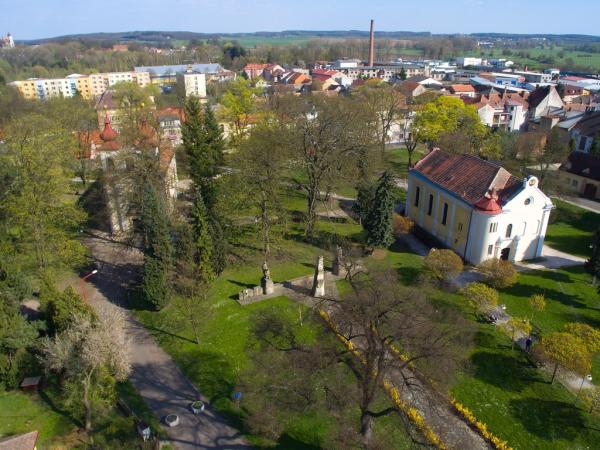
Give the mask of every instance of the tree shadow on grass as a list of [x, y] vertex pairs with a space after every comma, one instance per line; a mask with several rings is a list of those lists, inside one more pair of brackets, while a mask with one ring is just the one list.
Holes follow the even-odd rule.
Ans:
[[534, 398], [512, 399], [509, 406], [512, 416], [520, 420], [529, 432], [549, 441], [559, 439], [572, 441], [582, 432], [586, 422], [581, 410], [571, 404], [563, 402], [550, 400], [545, 400]]
[[493, 385], [506, 391], [515, 392], [520, 392], [529, 384], [544, 381], [535, 371], [534, 368], [529, 362], [518, 357], [496, 352], [478, 351], [472, 355], [471, 360], [475, 377], [484, 382]]
[[322, 447], [320, 447], [300, 441], [294, 438], [287, 434], [283, 434], [280, 438], [276, 446], [271, 449], [276, 450], [318, 450]]
[[177, 356], [177, 363], [181, 368], [199, 388], [202, 393], [209, 397], [211, 404], [221, 399], [229, 399], [236, 383], [236, 372], [224, 355], [218, 353], [203, 351], [199, 349], [193, 349], [184, 353], [183, 352]]
[[590, 308], [584, 300], [578, 295], [570, 295], [557, 290], [524, 284], [518, 283], [510, 287], [503, 289], [502, 292], [509, 295], [526, 299], [535, 294], [543, 294], [547, 300], [555, 301], [563, 304], [563, 305], [575, 308], [588, 309], [596, 309], [594, 308]]
[[75, 418], [66, 410], [59, 407], [52, 397], [55, 395], [50, 395], [44, 390], [40, 390], [38, 393], [40, 398], [51, 410], [60, 415], [73, 424], [80, 428], [81, 428], [85, 425], [83, 423]]

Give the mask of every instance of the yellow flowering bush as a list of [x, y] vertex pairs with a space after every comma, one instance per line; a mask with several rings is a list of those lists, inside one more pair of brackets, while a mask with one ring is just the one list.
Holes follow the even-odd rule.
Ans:
[[508, 442], [502, 440], [489, 431], [486, 424], [479, 421], [473, 413], [465, 406], [454, 399], [450, 400], [454, 407], [470, 424], [476, 428], [482, 437], [491, 443], [498, 450], [514, 450], [509, 446]]

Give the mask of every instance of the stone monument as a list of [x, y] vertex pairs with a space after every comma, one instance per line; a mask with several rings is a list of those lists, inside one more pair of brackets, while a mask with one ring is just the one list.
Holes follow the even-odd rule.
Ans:
[[269, 295], [274, 293], [274, 284], [271, 278], [269, 269], [266, 260], [262, 266], [263, 276], [261, 280], [262, 293], [265, 295]]
[[335, 256], [332, 265], [332, 271], [333, 275], [342, 277], [346, 276], [346, 272], [347, 272], [344, 261], [343, 252], [342, 248], [338, 245], [336, 247]]
[[319, 256], [317, 263], [317, 268], [316, 266], [315, 272], [311, 294], [314, 297], [323, 297], [325, 294], [325, 282], [324, 263], [323, 256]]

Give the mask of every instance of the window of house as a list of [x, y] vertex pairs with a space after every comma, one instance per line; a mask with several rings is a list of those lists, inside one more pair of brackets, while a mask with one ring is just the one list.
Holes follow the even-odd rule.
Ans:
[[447, 221], [448, 205], [449, 204], [445, 203], [444, 204], [442, 219], [442, 225], [446, 225]]
[[459, 232], [463, 230], [463, 224], [460, 222], [459, 221], [457, 228]]
[[514, 225], [510, 224], [507, 226], [506, 233], [505, 237], [510, 238], [512, 234], [512, 230], [513, 226]]
[[498, 223], [491, 223], [489, 228], [489, 232], [492, 233], [496, 232], [497, 231]]
[[488, 245], [487, 252], [488, 255], [492, 255], [493, 253], [493, 245]]
[[573, 187], [577, 187], [578, 185], [578, 181], [575, 179], [572, 180], [572, 185]]
[[426, 213], [431, 216], [432, 212], [433, 204], [433, 196], [431, 193], [429, 196], [428, 212]]
[[414, 206], [417, 207], [419, 206], [420, 191], [420, 187], [417, 186], [416, 189], [414, 202]]
[[581, 151], [585, 151], [586, 144], [587, 140], [587, 137], [581, 135], [579, 143], [579, 148], [577, 148]]

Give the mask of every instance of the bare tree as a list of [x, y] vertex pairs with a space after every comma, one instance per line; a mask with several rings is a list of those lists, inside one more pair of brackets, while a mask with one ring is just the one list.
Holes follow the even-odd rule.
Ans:
[[81, 387], [81, 401], [85, 410], [85, 429], [89, 432], [92, 428], [92, 419], [95, 408], [95, 399], [107, 394], [105, 390], [100, 389], [100, 385], [104, 383], [107, 375], [118, 381], [126, 379], [131, 369], [128, 348], [128, 342], [125, 336], [125, 318], [122, 312], [114, 308], [107, 308], [102, 310], [97, 321], [92, 321], [89, 317], [77, 316], [67, 330], [57, 335], [51, 340], [47, 340], [42, 347], [42, 361], [47, 370], [62, 374], [67, 380], [76, 382], [67, 385]]
[[351, 100], [342, 98], [313, 98], [308, 100], [304, 99], [296, 99], [291, 106], [279, 111], [279, 116], [287, 131], [285, 143], [291, 152], [292, 156], [305, 172], [306, 180], [297, 181], [307, 193], [307, 220], [305, 233], [307, 237], [313, 237], [317, 216], [316, 211], [317, 203], [322, 191], [335, 183], [336, 179], [349, 171], [355, 170], [358, 166], [357, 162], [366, 157], [365, 148], [369, 146], [368, 135], [365, 131], [364, 111], [354, 105]]
[[[415, 390], [422, 389], [424, 381], [419, 377], [415, 367], [431, 376], [440, 384], [447, 383], [451, 378], [454, 366], [461, 360], [459, 349], [469, 342], [470, 335], [468, 323], [458, 313], [434, 308], [419, 289], [401, 287], [395, 272], [390, 270], [366, 274], [361, 272], [351, 272], [347, 278], [352, 288], [351, 292], [332, 308], [331, 317], [342, 335], [359, 349], [363, 360], [361, 364], [355, 361], [353, 368], [358, 380], [361, 393], [359, 406], [361, 414], [361, 433], [367, 446], [372, 438], [373, 420], [386, 412], [372, 410], [376, 393], [385, 376], [398, 375], [394, 378], [401, 381], [400, 389]], [[399, 351], [405, 356], [400, 358], [392, 352], [391, 345], [399, 346]]]
[[[340, 300], [332, 299], [324, 300], [321, 306], [329, 310], [331, 319], [344, 339], [350, 341], [360, 357], [336, 341], [335, 335], [325, 328], [312, 324], [321, 331], [307, 343], [297, 321], [277, 314], [262, 314], [254, 320], [252, 348], [256, 367], [271, 367], [269, 375], [254, 369], [246, 379], [246, 386], [255, 405], [251, 414], [251, 421], [258, 431], [274, 432], [283, 428], [282, 423], [274, 427], [275, 410], [300, 413], [320, 405], [328, 409], [349, 439], [353, 436], [353, 446], [376, 449], [379, 439], [372, 430], [375, 420], [396, 411], [392, 403], [382, 406], [376, 401], [385, 378], [393, 378], [398, 389], [414, 392], [427, 388], [423, 372], [443, 386], [451, 380], [455, 365], [461, 362], [464, 349], [472, 335], [469, 323], [456, 312], [433, 307], [420, 290], [401, 287], [394, 272], [389, 271], [366, 273], [348, 261], [345, 265], [350, 271], [348, 277], [352, 290]], [[353, 379], [356, 383], [339, 384], [340, 379]], [[359, 409], [359, 419], [347, 413]], [[420, 437], [412, 436], [417, 443]], [[398, 350], [406, 357], [399, 357]]]

